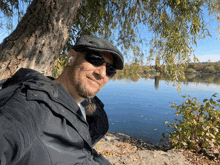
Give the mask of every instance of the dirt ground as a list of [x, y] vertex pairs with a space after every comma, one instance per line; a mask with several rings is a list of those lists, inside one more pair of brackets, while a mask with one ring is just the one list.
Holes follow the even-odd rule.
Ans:
[[154, 145], [149, 142], [145, 142], [134, 138], [132, 138], [127, 135], [119, 133], [114, 133], [110, 132], [96, 144], [94, 148], [98, 151], [97, 152], [103, 155], [114, 165], [128, 164], [129, 165], [194, 165], [192, 164], [201, 165], [220, 165], [220, 162], [215, 162], [210, 160], [206, 157], [201, 154], [196, 154], [186, 150], [174, 150], [167, 147], [159, 147]]

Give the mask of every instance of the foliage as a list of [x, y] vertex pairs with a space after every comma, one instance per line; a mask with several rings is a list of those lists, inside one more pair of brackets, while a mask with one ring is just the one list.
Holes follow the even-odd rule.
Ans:
[[196, 64], [195, 66], [194, 64], [194, 69], [197, 71], [202, 71], [205, 67], [207, 65], [201, 64]]
[[[194, 74], [194, 70], [192, 68], [188, 68], [184, 71], [186, 72], [185, 77], [186, 78], [180, 80], [185, 83], [190, 82], [194, 82], [207, 84], [207, 85], [211, 83], [220, 84], [220, 77], [216, 74], [206, 74], [202, 72], [201, 72]], [[117, 79], [130, 79], [133, 73], [134, 75], [138, 73], [142, 78], [150, 78], [148, 77], [154, 78], [154, 75], [159, 73], [153, 73], [150, 71], [151, 67], [147, 65], [143, 66], [139, 66], [142, 68], [137, 72], [132, 70], [136, 67], [131, 67], [131, 65], [127, 64], [126, 63], [123, 70], [121, 70], [117, 71], [117, 73], [114, 77], [115, 81]], [[161, 80], [171, 80], [172, 79], [163, 73], [165, 66], [163, 65], [162, 64], [159, 68], [160, 73], [159, 78]], [[203, 65], [203, 67], [204, 67], [208, 66], [204, 64], [200, 64], [197, 66]], [[139, 69], [137, 68], [136, 68], [136, 71]], [[215, 66], [214, 64], [211, 65]], [[152, 68], [154, 68], [153, 65]], [[196, 70], [199, 71], [201, 70]], [[188, 73], [187, 71], [188, 69]]]
[[[2, 11], [5, 18], [4, 17], [0, 17], [1, 21], [0, 20], [0, 28], [2, 28], [6, 27], [6, 29], [11, 30], [14, 28], [13, 25], [12, 21], [13, 21], [12, 17], [17, 16], [17, 21], [19, 22], [24, 14], [26, 12], [23, 10], [24, 4], [31, 4], [29, 3], [33, 0], [0, 0], [0, 11]], [[1, 20], [5, 19], [5, 21], [3, 21]]]
[[[67, 58], [68, 52], [71, 46], [72, 45], [67, 44], [65, 45], [64, 46], [64, 47], [58, 59], [57, 59], [53, 68], [53, 72], [52, 76], [55, 78], [59, 77], [60, 73], [61, 74], [65, 67], [67, 63]], [[70, 37], [68, 41], [69, 43], [70, 41]]]
[[160, 68], [159, 70], [160, 66], [160, 57], [161, 56], [157, 55], [155, 61], [155, 67], [156, 71], [160, 71]]
[[215, 76], [212, 83], [215, 82], [213, 83], [220, 84], [220, 76]]
[[189, 73], [193, 73], [194, 71], [195, 70], [191, 68], [187, 68], [185, 72]]
[[[150, 60], [155, 56], [160, 55], [160, 59], [163, 64], [168, 66], [164, 68], [165, 74], [169, 75], [175, 83], [177, 81], [184, 75], [183, 66], [177, 67], [176, 62], [181, 64], [191, 60], [188, 57], [194, 53], [190, 45], [197, 44], [197, 39], [204, 38], [209, 35], [209, 31], [206, 28], [206, 23], [203, 16], [204, 9], [208, 9], [209, 13], [215, 15], [217, 20], [219, 20], [219, 0], [213, 0], [188, 1], [172, 0], [136, 0], [132, 1], [118, 0], [113, 0], [109, 1], [105, 0], [82, 0], [80, 7], [79, 5], [77, 16], [73, 23], [69, 41], [67, 43], [68, 46], [75, 41], [76, 37], [82, 34], [93, 34], [107, 39], [112, 42], [114, 41], [121, 49], [125, 56], [129, 50], [132, 50], [134, 56], [136, 56], [139, 60], [146, 56], [148, 56]], [[17, 9], [20, 13], [22, 10], [20, 3], [30, 3], [31, 0], [6, 0], [0, 9], [6, 15], [11, 16], [15, 14], [11, 9]], [[150, 51], [144, 51], [141, 47], [147, 46], [150, 46]], [[152, 38], [146, 37], [148, 35], [149, 31], [153, 33]], [[195, 56], [193, 61], [196, 61]], [[149, 30], [144, 32], [145, 29]]]
[[[214, 70], [214, 68], [216, 72], [220, 72], [220, 62], [207, 62], [205, 63], [193, 63], [195, 64], [191, 63], [187, 65], [189, 66], [185, 67], [187, 68], [186, 70], [189, 68], [191, 68], [199, 72], [214, 73], [215, 73]], [[207, 66], [208, 69], [204, 70]]]
[[61, 57], [57, 59], [54, 67], [53, 68], [53, 73], [52, 77], [56, 78], [55, 79], [59, 77], [59, 76], [63, 71], [67, 63], [67, 57], [65, 53], [64, 52], [62, 56], [59, 56]]
[[122, 70], [117, 71], [117, 73], [115, 77], [116, 80], [116, 78], [119, 79], [133, 79], [131, 80], [136, 81], [142, 77], [144, 70], [140, 65], [136, 63], [132, 63], [131, 65], [126, 64], [124, 67], [124, 69]]
[[163, 65], [161, 65], [158, 67], [158, 71], [161, 73], [163, 73], [165, 68], [165, 66]]
[[144, 75], [149, 73], [150, 71], [150, 67], [146, 65], [147, 66], [144, 66], [142, 70], [143, 70], [143, 73]]
[[[194, 76], [193, 72], [191, 72], [185, 75], [187, 81], [188, 81], [192, 82], [194, 78]], [[191, 68], [190, 67], [190, 69], [191, 69]]]
[[209, 66], [206, 66], [203, 70], [203, 72], [208, 73], [215, 73], [216, 71], [213, 65]]
[[220, 73], [220, 62], [218, 63], [214, 66], [214, 67], [216, 71], [216, 72]]
[[131, 74], [139, 75], [140, 76], [143, 71], [141, 66], [139, 64], [135, 63], [133, 63], [132, 65], [131, 63], [131, 68], [130, 68], [132, 72], [129, 73]]
[[186, 74], [186, 80], [185, 78], [184, 82], [193, 82], [207, 84], [207, 86], [211, 83], [220, 84], [220, 77], [216, 74], [205, 74], [201, 73], [199, 74]]
[[123, 70], [119, 70], [117, 71], [117, 75], [113, 77], [117, 78], [116, 77], [119, 79], [127, 78], [125, 79], [129, 78], [130, 72], [130, 67], [127, 63], [126, 65], [125, 63], [124, 68]]
[[187, 68], [190, 68], [195, 69], [195, 65], [191, 63], [190, 65], [189, 63]]
[[[171, 107], [177, 111], [175, 114], [177, 116], [182, 115], [182, 120], [175, 119], [174, 123], [169, 124], [168, 126], [174, 129], [173, 133], [170, 133], [167, 138], [163, 132], [163, 137], [162, 142], [166, 137], [172, 148], [178, 149], [181, 148], [189, 149], [193, 151], [198, 152], [206, 149], [210, 150], [215, 153], [220, 153], [220, 134], [219, 130], [220, 120], [220, 112], [214, 108], [216, 107], [220, 107], [220, 104], [217, 104], [217, 102], [220, 103], [220, 99], [216, 101], [212, 98], [217, 96], [215, 92], [210, 99], [204, 99], [203, 101], [204, 105], [201, 105], [199, 101], [195, 97], [191, 99], [191, 96], [187, 95], [182, 96], [183, 98], [188, 97], [183, 104], [177, 106], [176, 103], [171, 103]], [[166, 120], [164, 124], [169, 123]]]

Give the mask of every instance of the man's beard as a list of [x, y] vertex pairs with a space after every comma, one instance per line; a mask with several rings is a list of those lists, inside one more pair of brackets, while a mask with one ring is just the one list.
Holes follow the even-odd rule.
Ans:
[[76, 87], [76, 91], [79, 96], [85, 98], [85, 99], [89, 99], [89, 103], [85, 108], [86, 115], [90, 116], [91, 115], [95, 112], [97, 107], [96, 108], [96, 104], [91, 102], [91, 98], [95, 97], [98, 92], [98, 91], [94, 93], [89, 93], [86, 87], [82, 82], [81, 84], [77, 84]]
[[93, 93], [89, 92], [86, 87], [83, 83], [79, 83], [81, 84], [76, 84], [75, 88], [78, 95], [83, 98], [91, 98], [95, 97], [98, 92], [97, 90], [95, 93]]

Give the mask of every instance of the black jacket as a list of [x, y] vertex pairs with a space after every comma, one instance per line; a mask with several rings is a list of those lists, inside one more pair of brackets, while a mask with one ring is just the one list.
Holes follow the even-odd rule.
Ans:
[[[20, 69], [14, 76], [2, 84], [2, 88], [0, 91], [0, 165], [71, 165], [75, 164], [92, 165], [100, 164], [105, 165], [111, 165], [102, 155], [98, 154], [93, 148], [94, 144], [98, 142], [107, 132], [109, 127], [107, 116], [103, 108], [104, 106], [102, 102], [96, 97], [91, 101], [97, 104], [97, 111], [91, 116], [87, 116], [87, 120], [86, 122], [78, 106], [71, 96], [60, 84], [56, 84], [51, 77], [47, 77], [36, 71], [29, 69]], [[85, 101], [81, 104], [85, 106], [89, 103]]]

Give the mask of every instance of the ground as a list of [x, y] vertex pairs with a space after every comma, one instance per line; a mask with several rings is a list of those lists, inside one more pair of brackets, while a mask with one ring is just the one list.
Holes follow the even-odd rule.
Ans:
[[175, 150], [165, 146], [161, 146], [159, 147], [154, 145], [149, 142], [145, 142], [138, 139], [132, 138], [127, 135], [119, 133], [115, 133], [109, 132], [93, 147], [97, 150], [97, 152], [103, 155], [114, 165], [128, 164], [131, 165], [188, 165], [193, 165], [191, 164], [200, 165], [220, 165], [220, 160], [215, 161], [211, 160], [207, 157], [202, 154], [197, 154], [192, 152], [188, 150]]

